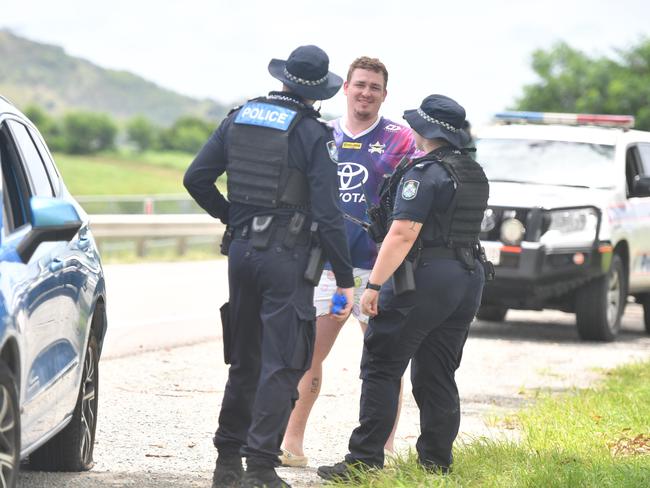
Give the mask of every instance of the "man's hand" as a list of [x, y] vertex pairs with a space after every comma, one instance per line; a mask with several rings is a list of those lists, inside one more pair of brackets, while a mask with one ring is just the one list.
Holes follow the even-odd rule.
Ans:
[[366, 289], [363, 294], [361, 298], [360, 304], [362, 313], [372, 317], [376, 316], [378, 313], [378, 302], [379, 292], [371, 289]]
[[[337, 288], [336, 292], [345, 296], [347, 302], [345, 306], [339, 313], [335, 314], [331, 313], [331, 317], [336, 321], [341, 323], [345, 322], [351, 313], [354, 300], [354, 288]], [[331, 305], [330, 307], [330, 313], [331, 311]]]

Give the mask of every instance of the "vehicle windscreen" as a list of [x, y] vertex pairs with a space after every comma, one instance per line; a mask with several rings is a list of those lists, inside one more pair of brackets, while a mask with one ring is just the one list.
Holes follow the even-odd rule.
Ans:
[[543, 140], [503, 139], [478, 139], [476, 143], [477, 150], [476, 159], [483, 167], [489, 179], [493, 181], [506, 181], [567, 186], [606, 188], [613, 187], [615, 178], [614, 161], [615, 146], [589, 143]]

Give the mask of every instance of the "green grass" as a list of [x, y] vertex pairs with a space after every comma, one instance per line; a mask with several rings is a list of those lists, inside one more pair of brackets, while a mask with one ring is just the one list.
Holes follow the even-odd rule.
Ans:
[[[93, 155], [74, 155], [58, 153], [53, 156], [70, 192], [75, 196], [90, 195], [128, 195], [187, 194], [182, 182], [185, 171], [194, 158], [194, 154], [170, 151], [149, 151], [141, 153], [124, 150]], [[222, 193], [226, 193], [226, 174], [219, 177], [217, 186]]]
[[458, 442], [454, 451], [455, 461], [452, 473], [446, 476], [428, 474], [420, 468], [413, 452], [388, 464], [383, 471], [364, 474], [359, 484], [351, 485], [339, 484], [335, 486], [356, 486], [378, 488], [413, 487], [506, 487], [510, 488], [559, 487], [650, 487], [650, 361], [622, 367], [607, 373], [604, 381], [597, 388], [573, 391], [559, 395], [543, 394], [533, 406], [518, 413], [516, 423], [521, 429], [521, 441], [477, 439], [472, 442]]
[[114, 154], [106, 154], [90, 156], [80, 156], [64, 154], [56, 154], [55, 159], [57, 165], [70, 192], [75, 195], [176, 194], [186, 194], [182, 181], [185, 167], [191, 162], [192, 156], [184, 154], [184, 160], [179, 158], [176, 163], [171, 163], [174, 157], [158, 155], [147, 160], [144, 155], [137, 158], [128, 155]]
[[125, 150], [120, 150], [115, 156], [125, 160], [142, 163], [147, 165], [151, 165], [175, 169], [184, 172], [192, 161], [195, 155], [188, 153], [176, 151], [149, 151], [141, 152]]

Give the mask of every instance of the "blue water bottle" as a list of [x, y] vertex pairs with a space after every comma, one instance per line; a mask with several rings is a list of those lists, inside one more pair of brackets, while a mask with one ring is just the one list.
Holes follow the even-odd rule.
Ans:
[[345, 307], [347, 304], [347, 300], [344, 294], [336, 293], [332, 297], [332, 306], [331, 313], [336, 314], [340, 313]]

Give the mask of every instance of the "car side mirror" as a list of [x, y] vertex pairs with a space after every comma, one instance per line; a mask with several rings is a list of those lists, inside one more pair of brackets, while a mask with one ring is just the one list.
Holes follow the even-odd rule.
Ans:
[[41, 197], [32, 197], [30, 201], [31, 215], [31, 229], [15, 249], [24, 263], [28, 262], [38, 246], [43, 242], [70, 241], [81, 228], [82, 222], [76, 209], [70, 202], [61, 199]]
[[633, 195], [636, 197], [643, 197], [650, 196], [650, 177], [642, 177], [638, 175], [634, 177], [633, 186]]

